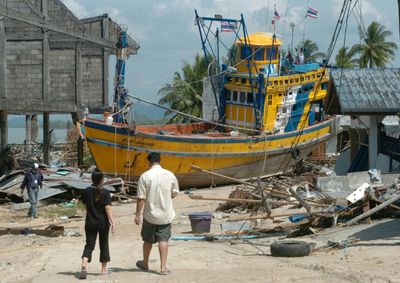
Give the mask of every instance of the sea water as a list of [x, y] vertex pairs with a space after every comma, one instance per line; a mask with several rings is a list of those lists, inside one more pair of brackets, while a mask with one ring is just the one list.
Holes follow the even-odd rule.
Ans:
[[[8, 131], [8, 143], [11, 144], [24, 144], [25, 138], [26, 140], [26, 132], [25, 128], [9, 128]], [[51, 143], [66, 143], [67, 129], [53, 129], [51, 136]], [[36, 142], [42, 143], [43, 139], [43, 129], [39, 128], [38, 132], [38, 136]]]

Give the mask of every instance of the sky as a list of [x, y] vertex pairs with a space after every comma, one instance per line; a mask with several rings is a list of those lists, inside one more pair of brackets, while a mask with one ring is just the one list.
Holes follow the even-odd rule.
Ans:
[[[137, 41], [141, 46], [137, 54], [130, 57], [127, 64], [127, 76], [126, 83], [130, 94], [155, 102], [159, 100], [158, 90], [172, 79], [174, 72], [180, 70], [184, 60], [192, 63], [196, 53], [202, 54], [201, 44], [197, 28], [194, 24], [194, 12], [196, 8], [200, 16], [211, 16], [219, 14], [226, 18], [232, 18], [239, 19], [242, 12], [246, 23], [248, 32], [267, 31], [272, 31], [271, 19], [275, 7], [281, 18], [276, 24], [276, 32], [282, 36], [286, 48], [291, 42], [291, 31], [290, 24], [294, 23], [293, 37], [294, 45], [300, 42], [304, 37], [317, 43], [320, 51], [325, 52], [328, 47], [338, 19], [343, 0], [223, 0], [169, 0], [163, 1], [147, 0], [62, 0], [67, 7], [79, 18], [95, 16], [106, 13], [117, 23], [127, 25], [129, 35]], [[363, 20], [366, 27], [373, 21], [378, 21], [394, 34], [386, 40], [394, 42], [400, 46], [399, 37], [399, 28], [396, 0], [360, 0]], [[356, 19], [353, 13], [349, 20], [345, 42], [342, 32], [337, 43], [337, 47], [333, 55], [333, 61], [337, 50], [345, 44], [349, 46], [360, 42]], [[304, 18], [308, 5], [319, 12], [317, 19]], [[223, 40], [228, 43], [233, 43], [232, 33], [221, 34]], [[395, 61], [387, 67], [400, 67], [399, 53], [397, 51]]]

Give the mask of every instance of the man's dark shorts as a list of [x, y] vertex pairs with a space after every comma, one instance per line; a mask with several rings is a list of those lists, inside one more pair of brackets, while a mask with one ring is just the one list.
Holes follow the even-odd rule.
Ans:
[[143, 221], [141, 233], [142, 238], [144, 242], [153, 243], [153, 244], [162, 241], [167, 241], [170, 239], [171, 235], [171, 224], [159, 225], [152, 224], [143, 219]]

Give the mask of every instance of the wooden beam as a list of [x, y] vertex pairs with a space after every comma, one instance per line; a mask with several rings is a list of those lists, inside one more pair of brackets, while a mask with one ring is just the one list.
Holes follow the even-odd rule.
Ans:
[[[77, 157], [78, 165], [83, 165], [83, 140], [80, 136], [77, 141]], [[74, 125], [76, 125], [77, 122], [79, 122], [79, 118], [78, 113], [74, 112], [72, 112], [71, 115], [72, 120]]]
[[349, 226], [354, 224], [360, 221], [361, 220], [366, 218], [385, 208], [391, 204], [395, 202], [400, 199], [400, 194], [396, 193], [393, 197], [383, 203], [364, 213], [346, 222], [344, 226]]
[[6, 69], [6, 35], [4, 25], [4, 21], [5, 20], [0, 17], [0, 99], [5, 98], [6, 98], [6, 81], [7, 83], [6, 74], [7, 74]]
[[[211, 197], [206, 197], [199, 195], [190, 195], [189, 197], [194, 200], [201, 200], [216, 201], [237, 202], [262, 204], [263, 200], [245, 199], [231, 198]], [[291, 201], [278, 201], [274, 200], [273, 199], [272, 204], [279, 205], [298, 205], [298, 204]], [[309, 204], [309, 206], [324, 207], [328, 207], [331, 205], [321, 204]]]
[[44, 112], [43, 115], [43, 160], [45, 164], [49, 164], [50, 162], [50, 131], [49, 129], [50, 125], [49, 112]]
[[303, 198], [299, 197], [301, 196], [297, 194], [296, 190], [297, 186], [292, 186], [294, 187], [290, 187], [289, 190], [293, 197], [296, 198], [303, 207], [306, 208], [307, 212], [310, 212], [311, 210], [311, 208], [307, 202], [303, 200]]
[[81, 107], [82, 103], [82, 56], [81, 47], [80, 43], [76, 42], [75, 55], [75, 104], [79, 107]]
[[[109, 104], [109, 53], [108, 49], [104, 48], [102, 48], [102, 68], [103, 66], [102, 78], [103, 82], [102, 83], [103, 106], [108, 108]], [[107, 17], [103, 17], [102, 20], [101, 25], [102, 37], [104, 40], [109, 38], [109, 20]]]
[[32, 151], [32, 115], [28, 114], [24, 116], [26, 120], [25, 123], [25, 137], [26, 135], [25, 141], [26, 145], [25, 148], [25, 152], [29, 153], [29, 155]]
[[267, 219], [271, 219], [281, 217], [285, 217], [299, 215], [309, 215], [312, 213], [306, 212], [302, 212], [298, 211], [300, 212], [287, 213], [275, 214], [268, 215], [248, 216], [242, 216], [234, 215], [229, 217], [229, 221], [243, 221], [248, 220]]
[[50, 52], [49, 41], [49, 37], [48, 32], [44, 30], [43, 32], [42, 51], [42, 100], [46, 103], [50, 103], [50, 77], [49, 58]]
[[30, 18], [25, 14], [15, 10], [6, 9], [4, 6], [0, 6], [0, 15], [8, 18], [14, 20], [40, 28], [55, 32], [86, 41], [100, 46], [105, 47], [112, 49], [116, 49], [115, 42], [94, 37], [85, 33], [84, 31], [80, 32], [74, 32], [65, 30], [62, 28], [52, 25], [47, 22], [40, 22], [36, 19]]
[[8, 143], [8, 133], [7, 116], [7, 112], [5, 111], [0, 111], [0, 135], [1, 133], [0, 142], [0, 147], [1, 149], [6, 147]]
[[[203, 173], [209, 174], [212, 175], [229, 180], [235, 183], [238, 183], [246, 185], [251, 187], [258, 188], [258, 185], [245, 181], [234, 178], [217, 173], [209, 171], [195, 165], [191, 165], [192, 168]], [[281, 197], [286, 197], [290, 195], [285, 192], [282, 192], [268, 188], [265, 188], [265, 190], [273, 194]]]

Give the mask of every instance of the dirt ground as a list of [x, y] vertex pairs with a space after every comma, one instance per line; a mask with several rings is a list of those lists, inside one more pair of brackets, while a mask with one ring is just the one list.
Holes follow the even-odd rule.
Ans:
[[[158, 275], [159, 263], [157, 246], [153, 248], [150, 264], [151, 272], [142, 272], [135, 267], [135, 262], [141, 258], [141, 248], [140, 227], [133, 223], [135, 204], [131, 203], [123, 204], [114, 203], [113, 209], [117, 225], [116, 234], [110, 237], [111, 260], [109, 266], [112, 274], [99, 276], [100, 266], [98, 261], [99, 251], [97, 247], [93, 255], [93, 261], [90, 265], [87, 282], [292, 282], [400, 282], [400, 276], [397, 262], [400, 251], [400, 221], [396, 219], [387, 219], [345, 228], [338, 227], [329, 229], [311, 237], [303, 237], [304, 240], [317, 242], [317, 247], [326, 244], [328, 240], [343, 240], [350, 236], [357, 237], [360, 241], [344, 249], [318, 250], [308, 257], [296, 258], [280, 258], [270, 256], [270, 244], [283, 235], [273, 235], [259, 239], [250, 240], [250, 244], [241, 240], [209, 241], [170, 241], [168, 264], [173, 273], [166, 276]], [[0, 235], [0, 282], [77, 282], [80, 260], [85, 241], [84, 236], [73, 237], [69, 236], [51, 238], [32, 235]], [[35, 227], [45, 227], [50, 224], [60, 224], [70, 231], [79, 232], [84, 235], [83, 220], [69, 222], [42, 218], [30, 220], [25, 217], [26, 211], [13, 212], [4, 205], [1, 209], [0, 228]], [[194, 211], [214, 211], [219, 202], [190, 200], [183, 192], [173, 201], [178, 215], [173, 225], [173, 235], [191, 235], [190, 223], [187, 214]], [[224, 187], [195, 191], [202, 195], [227, 197], [233, 187]], [[221, 213], [212, 222], [212, 233], [220, 234]]]

